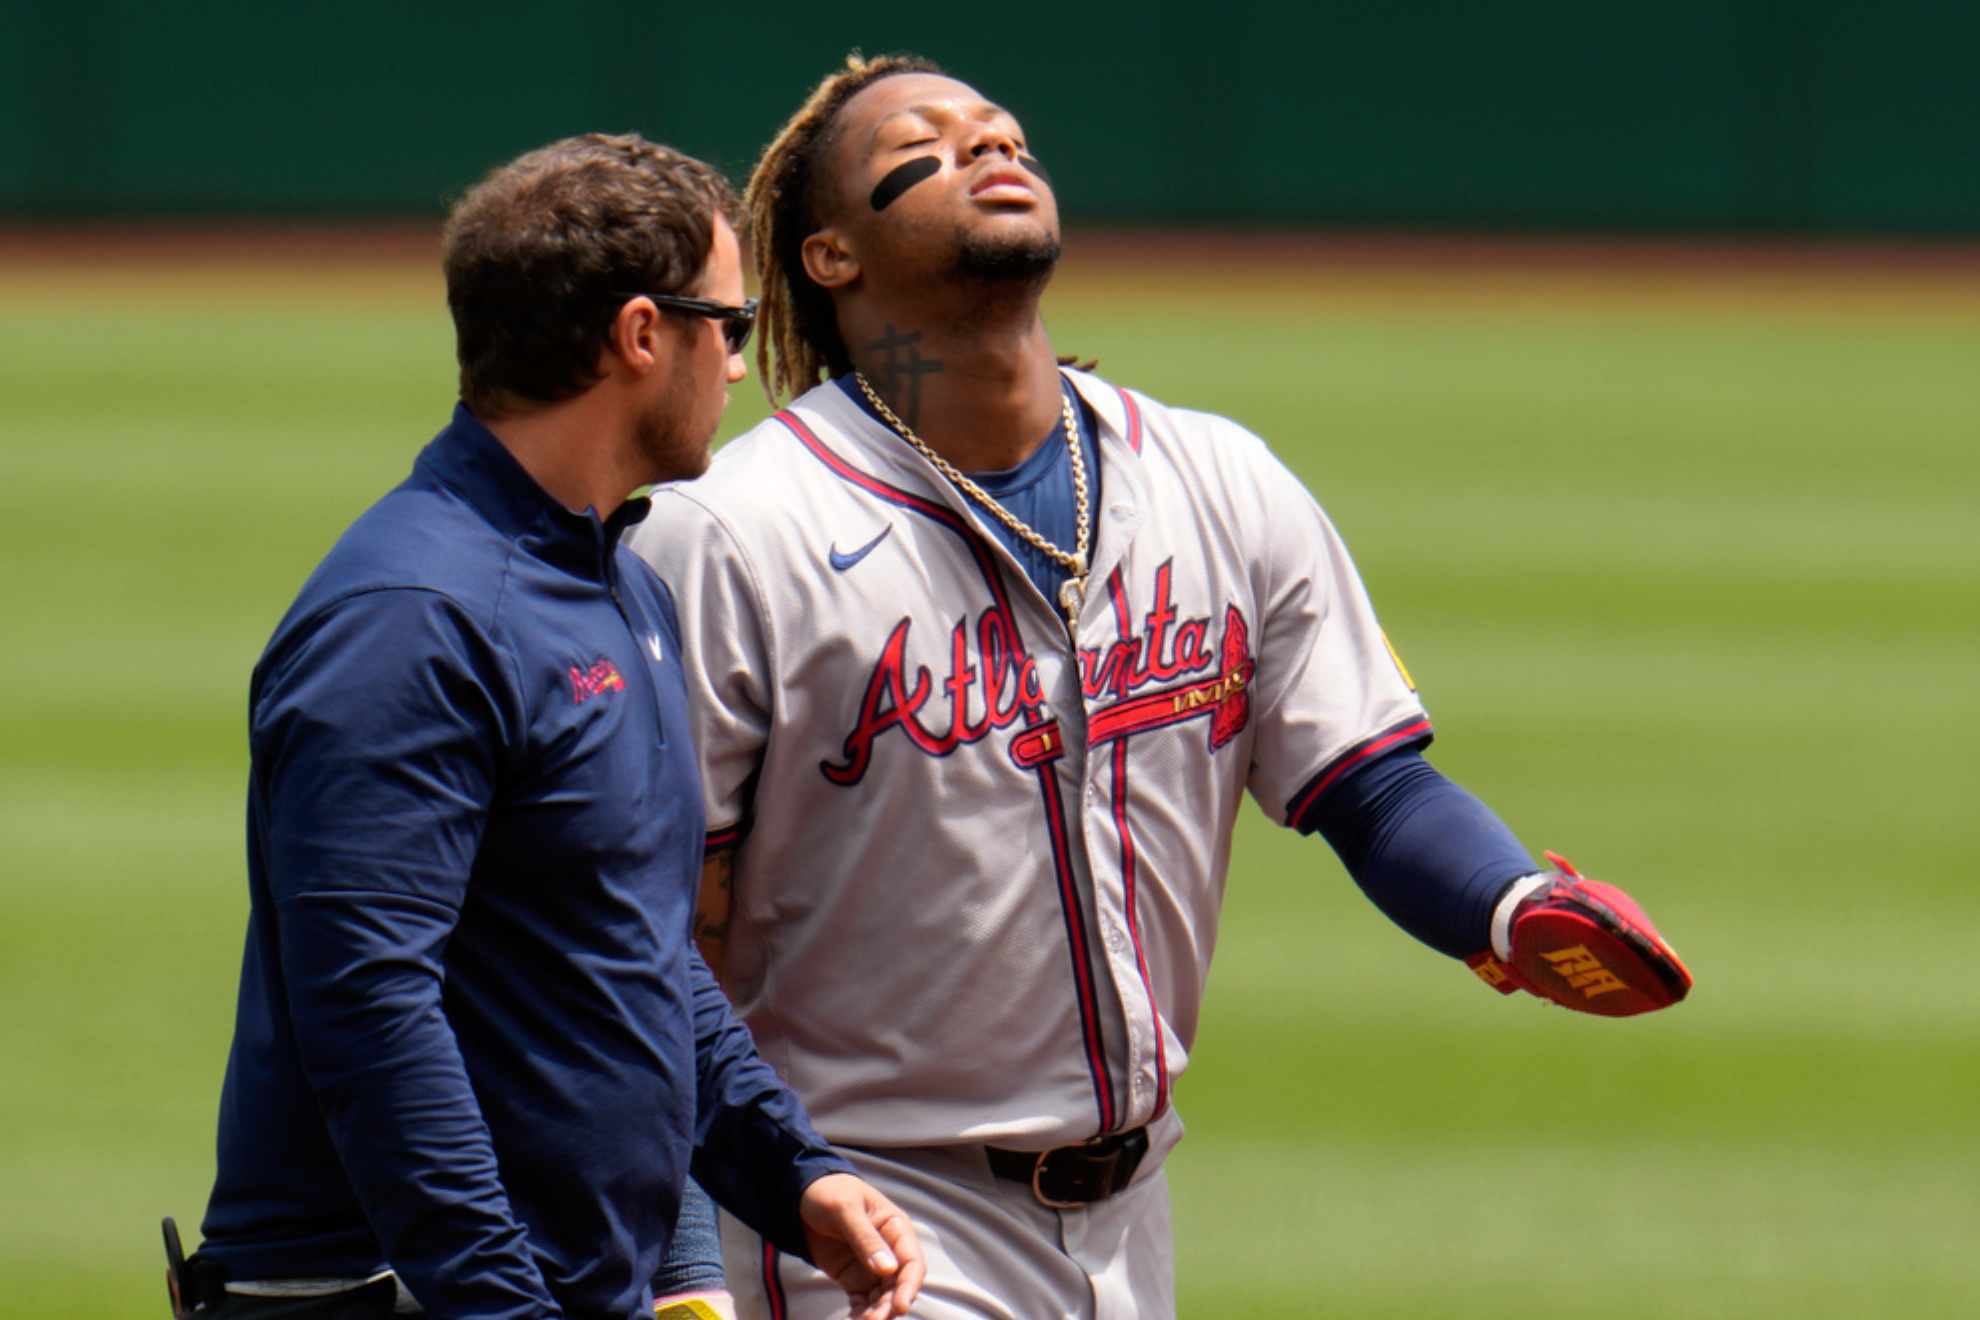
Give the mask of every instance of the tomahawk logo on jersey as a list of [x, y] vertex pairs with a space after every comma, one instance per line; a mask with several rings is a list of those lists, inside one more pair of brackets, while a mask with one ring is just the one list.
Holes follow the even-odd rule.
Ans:
[[761, 1043], [832, 1140], [857, 1147], [983, 1142], [1037, 1149], [1149, 1123], [1156, 1156], [1179, 1136], [1167, 1099], [1194, 1039], [1239, 801], [1246, 789], [1277, 819], [1369, 749], [1428, 739], [1428, 721], [1388, 650], [1347, 552], [1314, 501], [1257, 438], [1225, 419], [1169, 408], [1078, 371], [1066, 377], [1093, 415], [1104, 485], [1077, 636], [957, 488], [834, 385], [821, 386], [722, 450], [707, 477], [662, 491], [634, 545], [656, 564], [679, 598], [713, 847], [737, 841], [727, 983]]

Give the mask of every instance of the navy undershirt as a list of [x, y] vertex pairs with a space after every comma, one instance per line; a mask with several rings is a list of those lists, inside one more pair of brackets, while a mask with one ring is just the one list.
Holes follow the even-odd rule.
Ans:
[[1366, 764], [1328, 790], [1294, 825], [1302, 834], [1320, 833], [1333, 848], [1355, 881], [1385, 915], [1421, 942], [1453, 957], [1466, 958], [1489, 947], [1490, 921], [1497, 902], [1514, 879], [1543, 870], [1491, 808], [1433, 768], [1415, 747], [1397, 749]]
[[[1077, 544], [1077, 503], [1063, 417], [1034, 453], [1013, 468], [967, 474], [994, 500], [1053, 544], [1071, 552]], [[1018, 536], [991, 512], [976, 506], [981, 521], [1009, 550], [1056, 611], [1057, 592], [1069, 573], [1062, 565]], [[1097, 540], [1101, 476], [1096, 437], [1097, 423], [1089, 405], [1061, 377], [1061, 387], [1073, 401], [1089, 488], [1090, 540]], [[884, 426], [850, 375], [835, 379], [838, 388]]]

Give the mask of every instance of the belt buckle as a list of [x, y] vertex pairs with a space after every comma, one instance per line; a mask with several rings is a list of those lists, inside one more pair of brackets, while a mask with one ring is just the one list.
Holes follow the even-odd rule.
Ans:
[[1030, 1185], [1035, 1199], [1043, 1206], [1056, 1210], [1080, 1209], [1086, 1202], [1055, 1200], [1045, 1192], [1042, 1182], [1048, 1160], [1056, 1151], [1074, 1148], [1058, 1147], [1039, 1152], [1034, 1163]]

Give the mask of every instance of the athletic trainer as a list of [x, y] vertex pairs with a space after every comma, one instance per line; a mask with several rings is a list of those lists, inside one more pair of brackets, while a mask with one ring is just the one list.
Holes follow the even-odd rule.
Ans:
[[683, 685], [675, 596], [618, 541], [649, 512], [635, 487], [701, 472], [750, 328], [730, 190], [708, 166], [632, 135], [560, 140], [492, 173], [465, 196], [446, 223], [444, 263], [459, 352], [461, 404], [403, 482], [355, 522], [307, 581], [254, 670], [250, 695], [249, 926], [202, 1250], [172, 1273], [179, 1310], [229, 1317], [650, 1317], [652, 1280], [689, 1166], [720, 1202], [780, 1251], [811, 1258], [870, 1318], [906, 1313], [922, 1264], [907, 1220], [832, 1153], [752, 1044], [689, 941], [705, 824]]
[[[828, 1135], [920, 1225], [930, 1262], [917, 1317], [1168, 1317], [1174, 1310], [1165, 1156], [1181, 1134], [1170, 1096], [1194, 1041], [1241, 794], [1293, 829], [1323, 834], [1370, 897], [1406, 930], [1493, 980], [1597, 1013], [1634, 1013], [1681, 998], [1689, 978], [1622, 892], [1537, 863], [1492, 813], [1423, 760], [1432, 727], [1333, 526], [1263, 442], [1230, 420], [1172, 407], [1059, 362], [1039, 310], [1061, 248], [1055, 197], [1045, 169], [1010, 113], [918, 59], [854, 60], [823, 82], [764, 153], [746, 193], [767, 331], [758, 362], [783, 411], [723, 449], [707, 477], [667, 489], [633, 542], [678, 588], [710, 835], [698, 929], [753, 1031]], [[837, 1286], [745, 1222], [723, 1217], [729, 1283], [744, 1316], [825, 1317], [839, 1304]]]

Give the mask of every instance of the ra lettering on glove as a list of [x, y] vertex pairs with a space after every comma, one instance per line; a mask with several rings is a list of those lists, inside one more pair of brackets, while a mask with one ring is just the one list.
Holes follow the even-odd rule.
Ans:
[[1567, 860], [1551, 852], [1544, 855], [1558, 870], [1518, 881], [1500, 901], [1492, 923], [1492, 947], [1465, 960], [1485, 983], [1507, 995], [1519, 989], [1577, 1011], [1607, 1016], [1630, 1016], [1667, 1007], [1683, 999], [1693, 984], [1691, 975], [1637, 903], [1618, 887], [1582, 877]]

